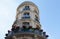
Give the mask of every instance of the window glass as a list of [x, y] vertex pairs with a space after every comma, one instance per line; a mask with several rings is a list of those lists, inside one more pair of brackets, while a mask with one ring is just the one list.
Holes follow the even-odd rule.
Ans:
[[29, 22], [23, 22], [23, 25], [29, 25]]
[[23, 14], [25, 15], [29, 15], [29, 13], [27, 12], [25, 13]]
[[26, 14], [25, 12], [23, 16], [29, 18], [30, 18], [30, 16], [28, 12], [26, 12]]
[[25, 6], [23, 10], [30, 10], [30, 7], [29, 6]]
[[22, 18], [30, 18], [29, 12], [26, 12], [24, 13]]
[[39, 22], [39, 20], [37, 16], [35, 14], [35, 20]]

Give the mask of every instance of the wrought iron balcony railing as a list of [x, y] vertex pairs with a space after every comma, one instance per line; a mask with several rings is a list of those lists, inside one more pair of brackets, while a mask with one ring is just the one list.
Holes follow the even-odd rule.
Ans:
[[[11, 36], [19, 33], [19, 34], [36, 34], [45, 37], [45, 38], [48, 37], [48, 35], [46, 35], [46, 33], [43, 32], [43, 30], [39, 30], [34, 28], [19, 28], [19, 29], [16, 28], [14, 31], [13, 30], [12, 31], [8, 32], [8, 34], [6, 34], [6, 36]], [[16, 29], [17, 29], [17, 30]], [[18, 31], [17, 31], [18, 30]]]
[[31, 17], [29, 16], [24, 16], [26, 17], [22, 17], [22, 19], [29, 19]]

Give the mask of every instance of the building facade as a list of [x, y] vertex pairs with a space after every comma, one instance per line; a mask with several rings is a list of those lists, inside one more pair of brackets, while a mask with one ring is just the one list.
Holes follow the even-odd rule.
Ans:
[[10, 32], [8, 29], [8, 35], [7, 33], [5, 39], [47, 39], [48, 35], [46, 35], [46, 31], [45, 33], [41, 28], [41, 25], [39, 19], [40, 21], [39, 16], [39, 11], [37, 7], [34, 3], [27, 1], [24, 2], [20, 5], [19, 5], [17, 9], [17, 14], [16, 12], [17, 16], [16, 14], [16, 19], [12, 26], [12, 28]]

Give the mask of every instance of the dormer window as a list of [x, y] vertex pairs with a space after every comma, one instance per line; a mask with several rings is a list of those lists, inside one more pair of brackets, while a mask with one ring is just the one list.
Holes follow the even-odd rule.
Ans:
[[30, 10], [30, 7], [29, 6], [25, 6], [23, 10]]

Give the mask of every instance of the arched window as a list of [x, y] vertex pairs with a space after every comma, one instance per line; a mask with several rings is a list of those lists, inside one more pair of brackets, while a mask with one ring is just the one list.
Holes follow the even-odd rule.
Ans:
[[25, 6], [23, 10], [30, 10], [30, 7], [29, 6]]

